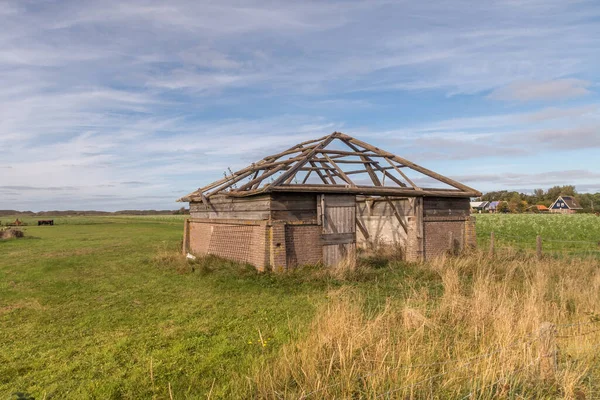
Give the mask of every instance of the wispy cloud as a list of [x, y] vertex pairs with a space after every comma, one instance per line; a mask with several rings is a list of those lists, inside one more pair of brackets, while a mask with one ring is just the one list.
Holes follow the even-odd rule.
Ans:
[[[109, 208], [130, 204], [132, 198], [149, 198], [158, 207], [178, 206], [165, 200], [218, 177], [229, 167], [234, 169], [294, 143], [339, 129], [372, 140], [393, 151], [436, 166], [451, 161], [453, 175], [483, 159], [519, 160], [559, 151], [571, 153], [598, 147], [597, 64], [600, 4], [590, 1], [535, 0], [480, 3], [463, 0], [448, 2], [333, 1], [274, 2], [259, 0], [244, 2], [171, 1], [69, 1], [29, 3], [16, 0], [0, 3], [0, 171], [0, 186], [11, 187], [22, 196], [0, 194], [0, 206], [35, 207], [40, 196], [55, 204], [67, 206], [60, 192], [42, 188], [72, 187], [68, 207]], [[540, 100], [547, 101], [546, 108], [527, 108]]]
[[591, 82], [578, 79], [558, 79], [556, 80], [543, 82], [525, 81], [513, 82], [507, 86], [496, 89], [488, 96], [493, 99], [504, 100], [516, 100], [520, 101], [565, 99], [582, 96], [592, 93], [589, 89]]

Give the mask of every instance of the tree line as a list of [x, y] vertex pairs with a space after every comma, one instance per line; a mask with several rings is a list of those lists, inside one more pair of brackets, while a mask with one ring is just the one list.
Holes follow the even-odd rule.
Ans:
[[574, 185], [567, 185], [563, 186], [555, 186], [546, 190], [542, 189], [536, 189], [530, 194], [504, 190], [487, 192], [477, 200], [484, 201], [502, 201], [507, 203], [503, 206], [508, 208], [508, 211], [515, 212], [524, 212], [530, 207], [536, 205], [544, 205], [548, 207], [560, 196], [570, 196], [575, 198], [583, 209], [582, 212], [596, 212], [600, 211], [600, 193], [578, 193]]

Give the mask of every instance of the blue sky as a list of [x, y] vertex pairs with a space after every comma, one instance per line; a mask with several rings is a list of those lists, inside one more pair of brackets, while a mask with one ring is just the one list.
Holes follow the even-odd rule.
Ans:
[[179, 208], [174, 199], [222, 176], [226, 168], [238, 169], [282, 148], [338, 130], [374, 144], [483, 191], [502, 189], [528, 190], [572, 183], [581, 191], [600, 191], [600, 62], [600, 2], [555, 0], [459, 1], [169, 1], [21, 1], [0, 1], [0, 209], [78, 209]]

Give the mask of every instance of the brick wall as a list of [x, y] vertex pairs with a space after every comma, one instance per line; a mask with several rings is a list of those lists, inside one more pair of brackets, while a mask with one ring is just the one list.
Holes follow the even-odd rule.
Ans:
[[459, 252], [463, 250], [465, 246], [466, 226], [471, 221], [470, 217], [426, 217], [424, 220], [424, 258], [427, 260], [441, 255], [451, 250], [455, 252]]
[[211, 254], [236, 261], [253, 265], [260, 270], [264, 270], [269, 267], [277, 271], [301, 265], [316, 264], [322, 259], [321, 234], [321, 226], [312, 224], [301, 225], [291, 224], [286, 224], [282, 222], [270, 223], [266, 221], [240, 222], [240, 223], [209, 220], [190, 220], [188, 240], [190, 253], [200, 256]]
[[210, 254], [240, 262], [252, 264], [259, 269], [263, 269], [267, 263], [268, 259], [266, 248], [267, 241], [266, 239], [267, 233], [266, 224], [259, 224], [255, 225], [247, 224], [241, 224], [201, 222], [191, 221], [189, 229], [189, 248], [191, 253], [198, 255], [206, 255]]
[[291, 268], [302, 265], [314, 265], [320, 263], [322, 259], [321, 226], [317, 225], [286, 225], [285, 239], [287, 268]]

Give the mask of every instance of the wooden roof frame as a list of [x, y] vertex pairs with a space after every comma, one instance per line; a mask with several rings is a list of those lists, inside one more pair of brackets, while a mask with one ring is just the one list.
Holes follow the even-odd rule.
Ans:
[[[213, 195], [225, 195], [235, 197], [244, 197], [273, 192], [297, 192], [353, 194], [381, 196], [404, 196], [413, 197], [432, 196], [455, 197], [476, 197], [481, 196], [480, 192], [459, 182], [434, 172], [421, 166], [340, 132], [335, 132], [327, 136], [300, 143], [284, 151], [265, 158], [206, 186], [202, 187], [178, 200], [183, 202], [200, 201], [207, 203]], [[410, 169], [450, 187], [443, 189], [418, 187], [401, 169]], [[351, 178], [356, 174], [365, 174], [371, 181], [372, 185], [359, 185]], [[326, 147], [335, 140], [342, 142], [349, 150], [333, 150]], [[306, 183], [313, 171], [322, 183], [318, 184], [310, 184]], [[356, 164], [358, 169], [350, 171], [342, 169], [339, 164]], [[302, 171], [306, 173], [301, 183], [296, 182], [297, 174]], [[393, 182], [394, 186], [385, 185], [386, 179]], [[276, 178], [268, 178], [280, 172]], [[376, 173], [381, 173], [381, 178]]]

